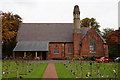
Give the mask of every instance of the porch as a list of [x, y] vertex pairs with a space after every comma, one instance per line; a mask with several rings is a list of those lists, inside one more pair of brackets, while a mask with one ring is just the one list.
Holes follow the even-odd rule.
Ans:
[[45, 51], [35, 51], [37, 52], [33, 51], [29, 52], [31, 51], [22, 52], [24, 51], [20, 52], [14, 52], [13, 55], [14, 58], [22, 58], [31, 59], [42, 60], [46, 60], [47, 58], [47, 52]]
[[49, 42], [44, 41], [40, 42], [36, 41], [21, 41], [20, 43], [19, 41], [13, 51], [13, 57], [16, 58], [20, 57], [23, 58], [28, 58], [42, 60], [46, 60], [47, 58], [48, 53], [49, 49], [48, 48]]

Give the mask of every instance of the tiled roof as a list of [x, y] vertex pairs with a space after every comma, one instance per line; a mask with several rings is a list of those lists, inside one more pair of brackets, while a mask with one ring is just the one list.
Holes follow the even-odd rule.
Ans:
[[[20, 25], [19, 31], [17, 37], [17, 41], [42, 41], [57, 42], [73, 42], [73, 23], [24, 23]], [[90, 28], [81, 28], [82, 34], [82, 38], [84, 38], [87, 32]]]
[[[57, 42], [73, 42], [73, 23], [25, 23], [21, 24], [21, 25], [19, 29], [17, 37], [17, 41], [42, 41]], [[82, 39], [84, 38], [87, 33], [87, 31], [91, 28], [86, 27], [88, 28], [85, 27], [83, 28], [81, 28], [82, 34]], [[103, 40], [105, 44], [105, 41], [101, 35], [97, 32], [99, 36], [100, 36]]]
[[55, 42], [59, 41], [57, 42], [72, 42], [73, 40], [73, 24], [71, 23], [23, 23], [19, 29], [19, 31], [17, 37], [17, 41], [44, 41]]
[[20, 43], [19, 41], [13, 51], [48, 51], [49, 49], [48, 50], [49, 44], [49, 42], [45, 41], [39, 41], [41, 42], [37, 41], [20, 41]]

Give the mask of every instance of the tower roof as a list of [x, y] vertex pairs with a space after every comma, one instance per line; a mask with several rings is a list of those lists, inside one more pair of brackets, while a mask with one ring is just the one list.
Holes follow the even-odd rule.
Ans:
[[80, 6], [76, 5], [74, 6], [74, 10], [73, 14], [80, 14], [79, 7]]

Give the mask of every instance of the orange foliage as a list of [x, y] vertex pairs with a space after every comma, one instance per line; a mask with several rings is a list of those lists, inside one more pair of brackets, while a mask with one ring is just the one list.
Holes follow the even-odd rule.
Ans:
[[13, 14], [9, 12], [7, 13], [3, 13], [3, 11], [0, 15], [2, 16], [2, 38], [3, 42], [8, 41], [16, 37], [16, 36], [18, 29], [19, 26], [22, 21], [21, 20], [21, 16], [20, 18], [17, 14], [13, 15]]

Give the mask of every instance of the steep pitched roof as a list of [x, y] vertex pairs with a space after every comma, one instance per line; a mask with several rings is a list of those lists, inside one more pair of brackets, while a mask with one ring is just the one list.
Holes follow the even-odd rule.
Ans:
[[99, 36], [100, 36], [103, 41], [103, 43], [106, 43], [106, 41], [98, 31], [96, 31]]
[[82, 29], [81, 27], [82, 35], [82, 39], [85, 37], [87, 33], [90, 28], [88, 27], [83, 27]]
[[[73, 42], [73, 23], [25, 23], [21, 24], [21, 25], [19, 29], [17, 37], [17, 41], [42, 41], [57, 42]], [[83, 32], [82, 37], [84, 37], [87, 32], [90, 28], [81, 28], [82, 34]]]
[[[17, 39], [18, 43], [20, 41], [42, 41], [57, 42], [73, 42], [73, 23], [25, 23], [21, 24], [21, 25], [18, 32]], [[83, 27], [82, 29], [81, 27], [82, 35], [82, 39], [85, 37], [89, 29], [90, 31], [90, 28]], [[98, 34], [102, 39], [105, 44], [105, 41], [99, 33], [97, 32]]]
[[[83, 32], [82, 41], [84, 39], [88, 32], [88, 30], [92, 29], [90, 28], [81, 28], [83, 29], [82, 32], [83, 30], [82, 34]], [[96, 32], [102, 40], [104, 44], [105, 42], [106, 44], [106, 41], [99, 32], [95, 30]], [[82, 43], [82, 42], [81, 41], [81, 43]]]
[[17, 41], [43, 41], [58, 42], [72, 42], [73, 40], [73, 24], [71, 23], [23, 23], [19, 29], [18, 35], [17, 37]]

